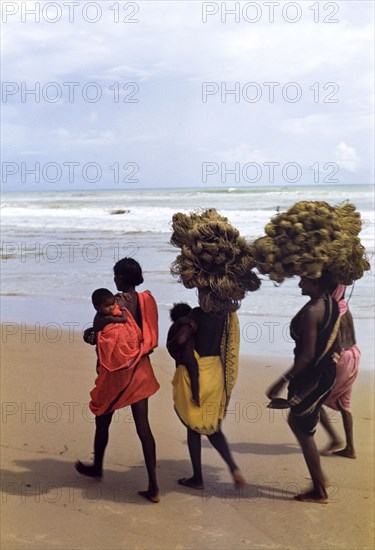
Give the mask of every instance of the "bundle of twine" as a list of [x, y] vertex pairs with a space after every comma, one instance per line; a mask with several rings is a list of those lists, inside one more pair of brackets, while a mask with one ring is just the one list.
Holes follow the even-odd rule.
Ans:
[[240, 307], [241, 301], [248, 291], [256, 291], [261, 283], [257, 275], [251, 270], [255, 267], [253, 246], [249, 244], [229, 222], [227, 218], [222, 216], [214, 209], [208, 209], [200, 212], [192, 212], [188, 214], [180, 213], [173, 214], [172, 223], [173, 232], [171, 239], [172, 244], [182, 250], [171, 266], [171, 273], [187, 288], [197, 288], [199, 303], [202, 309], [207, 312], [218, 313], [235, 311]]
[[317, 279], [321, 277], [324, 272], [328, 272], [337, 283], [348, 285], [361, 278], [370, 267], [364, 248], [358, 236], [362, 228], [362, 222], [360, 214], [352, 203], [347, 202], [337, 206], [332, 206], [323, 201], [299, 201], [286, 211], [273, 216], [271, 220], [265, 227], [266, 236], [261, 237], [254, 242], [254, 250], [256, 266], [261, 274], [268, 274], [271, 280], [280, 283], [286, 278], [296, 275]]

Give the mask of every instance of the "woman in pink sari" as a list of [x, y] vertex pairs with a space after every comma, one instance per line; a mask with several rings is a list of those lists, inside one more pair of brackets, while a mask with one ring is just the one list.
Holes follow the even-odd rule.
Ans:
[[341, 319], [339, 334], [339, 345], [341, 349], [339, 359], [336, 366], [336, 381], [332, 391], [324, 404], [332, 409], [340, 411], [342, 417], [346, 441], [346, 445], [343, 449], [343, 443], [336, 431], [333, 428], [327, 413], [322, 406], [320, 420], [331, 439], [328, 445], [321, 454], [332, 453], [339, 456], [355, 459], [356, 457], [353, 438], [353, 420], [351, 412], [351, 397], [353, 384], [357, 376], [361, 354], [360, 350], [356, 344], [354, 327], [352, 315], [344, 298], [345, 292], [345, 285], [339, 284], [331, 295], [339, 304]]

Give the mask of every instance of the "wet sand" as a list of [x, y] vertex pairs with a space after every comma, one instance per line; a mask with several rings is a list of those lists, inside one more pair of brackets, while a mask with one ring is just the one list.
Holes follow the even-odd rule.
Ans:
[[[99, 482], [78, 476], [73, 466], [76, 459], [91, 461], [94, 429], [94, 419], [87, 406], [95, 375], [95, 351], [76, 335], [64, 333], [58, 341], [28, 334], [3, 337], [1, 375], [2, 409], [2, 549], [9, 549], [226, 549], [373, 549], [374, 485], [374, 429], [373, 372], [362, 369], [353, 391], [354, 434], [358, 458], [354, 460], [334, 456], [322, 457], [322, 465], [329, 482], [330, 503], [325, 505], [295, 502], [293, 496], [309, 487], [309, 477], [301, 452], [285, 421], [286, 411], [267, 409], [264, 391], [291, 362], [289, 357], [278, 358], [263, 356], [241, 357], [240, 372], [223, 430], [229, 441], [234, 455], [248, 483], [245, 489], [236, 493], [226, 466], [206, 438], [202, 438], [202, 456], [205, 491], [196, 491], [178, 485], [176, 479], [191, 475], [184, 428], [173, 411], [171, 380], [175, 366], [162, 346], [154, 352], [152, 360], [161, 388], [149, 401], [150, 419], [157, 446], [158, 471], [161, 499], [159, 504], [149, 503], [137, 495], [137, 491], [146, 489], [147, 479], [141, 450], [129, 408], [117, 412], [111, 427], [103, 480]], [[328, 439], [320, 427], [316, 436], [319, 447], [324, 447]], [[330, 417], [343, 436], [339, 414]]]

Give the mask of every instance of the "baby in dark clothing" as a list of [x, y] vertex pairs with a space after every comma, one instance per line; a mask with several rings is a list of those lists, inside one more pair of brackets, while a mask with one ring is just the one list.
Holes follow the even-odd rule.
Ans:
[[198, 363], [194, 354], [194, 348], [195, 346], [193, 334], [197, 328], [196, 322], [188, 317], [192, 309], [187, 303], [176, 303], [170, 311], [170, 317], [173, 323], [168, 332], [167, 339], [167, 350], [176, 362], [176, 368], [180, 365], [184, 365], [188, 372], [190, 379], [192, 394], [192, 400], [195, 405], [200, 406], [199, 393], [199, 370]]

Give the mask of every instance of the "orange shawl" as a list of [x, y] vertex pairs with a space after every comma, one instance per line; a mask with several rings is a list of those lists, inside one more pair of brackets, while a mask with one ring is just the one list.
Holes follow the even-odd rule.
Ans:
[[108, 325], [98, 335], [98, 352], [97, 377], [95, 381], [95, 386], [91, 392], [90, 410], [96, 415], [102, 415], [132, 404], [150, 396], [157, 391], [159, 385], [154, 375], [148, 355], [158, 344], [158, 316], [157, 307], [154, 299], [149, 291], [138, 293], [139, 305], [142, 321], [142, 329], [138, 325], [128, 310], [126, 324], [114, 323]]

